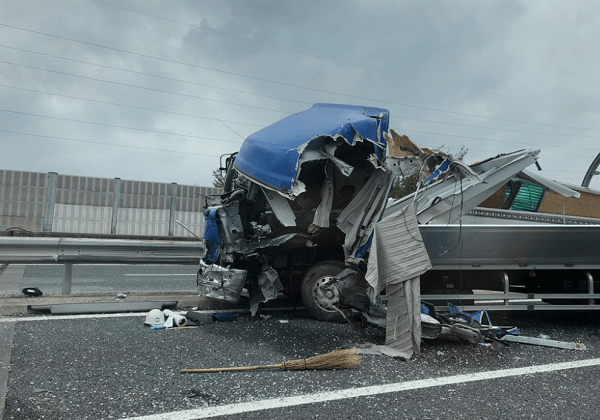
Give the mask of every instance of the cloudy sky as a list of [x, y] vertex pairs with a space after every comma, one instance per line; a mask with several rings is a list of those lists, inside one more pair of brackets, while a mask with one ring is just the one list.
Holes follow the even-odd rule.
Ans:
[[[465, 147], [467, 163], [524, 148], [540, 148], [542, 175], [578, 185], [600, 147], [600, 2], [591, 0], [569, 1], [535, 0], [513, 1], [423, 1], [405, 0], [375, 1], [333, 0], [323, 1], [149, 0], [0, 0], [0, 169], [4, 169], [203, 185], [212, 185], [212, 170], [219, 166], [219, 156], [236, 151], [246, 136], [292, 113], [303, 110], [318, 102], [345, 103], [390, 108], [391, 127], [423, 146], [440, 148], [454, 155]], [[590, 186], [600, 189], [600, 176]]]

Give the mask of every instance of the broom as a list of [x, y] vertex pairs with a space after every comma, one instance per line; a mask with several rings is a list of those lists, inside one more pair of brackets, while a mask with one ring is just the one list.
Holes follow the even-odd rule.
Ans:
[[361, 357], [356, 353], [356, 349], [339, 349], [328, 353], [304, 359], [295, 360], [271, 365], [263, 365], [243, 367], [214, 368], [200, 369], [182, 369], [180, 373], [212, 373], [230, 371], [245, 371], [267, 369], [296, 370], [319, 370], [342, 369], [350, 368], [356, 366], [361, 361]]

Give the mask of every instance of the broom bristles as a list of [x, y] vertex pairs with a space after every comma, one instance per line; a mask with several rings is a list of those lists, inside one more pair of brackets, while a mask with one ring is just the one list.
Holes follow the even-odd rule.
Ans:
[[356, 353], [356, 349], [339, 349], [328, 353], [308, 358], [279, 363], [273, 366], [285, 370], [320, 370], [341, 369], [345, 369], [353, 367], [359, 364], [362, 358]]
[[301, 370], [320, 370], [345, 369], [353, 367], [359, 364], [363, 358], [357, 354], [356, 349], [350, 349], [336, 350], [329, 353], [308, 358], [279, 363], [274, 365], [269, 365], [242, 367], [214, 368], [202, 369], [182, 369], [180, 373], [212, 373], [230, 371], [244, 371], [264, 369]]

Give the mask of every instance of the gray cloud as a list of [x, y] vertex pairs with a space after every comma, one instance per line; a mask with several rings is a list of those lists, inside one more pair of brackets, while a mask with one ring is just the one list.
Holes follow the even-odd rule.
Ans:
[[[419, 144], [445, 148], [454, 154], [463, 146], [468, 148], [467, 162], [523, 148], [540, 148], [544, 174], [552, 178], [579, 184], [600, 143], [600, 87], [595, 83], [599, 72], [600, 5], [592, 1], [570, 2], [562, 1], [360, 2], [186, 1], [176, 2], [131, 0], [111, 3], [147, 14], [136, 13], [88, 0], [43, 2], [1, 0], [1, 23], [89, 43], [83, 44], [0, 25], [0, 61], [21, 65], [0, 64], [0, 84], [8, 87], [0, 87], [0, 109], [73, 120], [77, 122], [0, 111], [0, 129], [46, 137], [0, 132], [3, 147], [0, 168], [209, 185], [221, 154], [236, 151], [243, 138], [262, 127], [317, 102], [350, 103], [388, 107], [392, 114], [391, 126], [406, 133]], [[14, 50], [18, 48], [98, 64], [102, 67]]]

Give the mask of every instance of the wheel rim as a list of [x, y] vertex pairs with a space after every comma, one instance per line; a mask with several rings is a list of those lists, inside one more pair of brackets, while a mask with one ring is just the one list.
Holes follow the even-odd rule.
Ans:
[[326, 312], [338, 312], [334, 309], [334, 305], [339, 302], [339, 293], [336, 287], [333, 285], [326, 287], [323, 286], [334, 276], [325, 276], [320, 278], [314, 283], [312, 292], [313, 298], [317, 306], [322, 310]]

